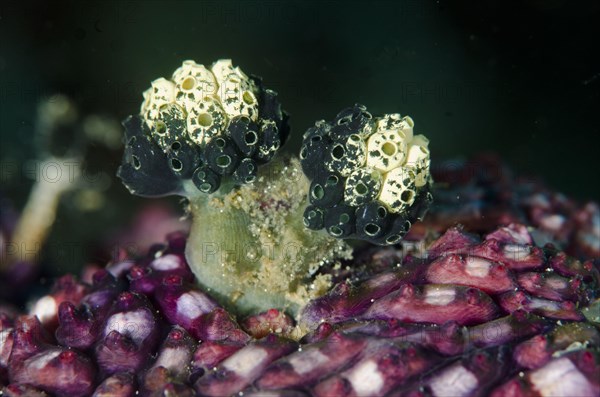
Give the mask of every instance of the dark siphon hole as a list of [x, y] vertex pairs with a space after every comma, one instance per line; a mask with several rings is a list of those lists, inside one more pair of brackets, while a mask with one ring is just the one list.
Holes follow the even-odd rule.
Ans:
[[362, 183], [358, 183], [355, 189], [356, 193], [361, 196], [362, 196], [368, 193], [368, 189], [366, 185]]
[[389, 244], [394, 244], [398, 242], [401, 238], [401, 236], [396, 234], [391, 236], [390, 236], [386, 239], [386, 243]]
[[172, 143], [171, 148], [172, 150], [176, 151], [180, 149], [181, 147], [181, 146], [180, 142], [176, 141]]
[[316, 185], [315, 185], [312, 191], [313, 198], [317, 199], [318, 200], [322, 199], [324, 196], [324, 190], [322, 186], [318, 184]]
[[222, 155], [218, 157], [217, 156], [216, 162], [217, 166], [224, 168], [230, 165], [231, 164], [231, 160], [230, 156], [226, 155]]
[[339, 180], [338, 176], [332, 175], [328, 177], [326, 182], [326, 186], [334, 186], [338, 184]]
[[165, 133], [166, 133], [166, 125], [165, 123], [161, 121], [157, 121], [155, 125], [156, 130], [157, 134], [162, 135]]
[[300, 157], [302, 160], [306, 159], [307, 154], [307, 150], [306, 146], [303, 146], [300, 152]]
[[252, 131], [250, 131], [246, 133], [244, 138], [246, 143], [246, 144], [251, 145], [255, 144], [257, 141], [257, 136], [256, 132]]
[[226, 144], [225, 140], [221, 138], [217, 138], [215, 142], [216, 145], [220, 148], [224, 148]]
[[183, 165], [181, 161], [177, 159], [173, 158], [175, 159], [171, 159], [171, 165], [173, 169], [173, 170], [177, 171], [181, 171], [181, 170], [183, 167]]
[[336, 226], [331, 226], [329, 229], [330, 234], [337, 237], [342, 235], [343, 232], [342, 229]]
[[365, 233], [370, 236], [374, 236], [375, 235], [381, 230], [379, 226], [375, 224], [370, 223], [366, 225], [364, 229]]
[[406, 190], [401, 193], [401, 200], [406, 203], [407, 202], [409, 202], [412, 198], [413, 196], [413, 192], [409, 190]]
[[344, 157], [345, 151], [344, 147], [341, 145], [339, 144], [335, 146], [332, 151], [332, 157], [338, 160], [342, 159]]
[[381, 218], [385, 218], [387, 215], [387, 210], [383, 207], [379, 207], [377, 211], [378, 216]]
[[140, 168], [141, 166], [141, 164], [139, 158], [137, 156], [133, 155], [132, 157], [133, 163], [133, 165], [136, 170]]

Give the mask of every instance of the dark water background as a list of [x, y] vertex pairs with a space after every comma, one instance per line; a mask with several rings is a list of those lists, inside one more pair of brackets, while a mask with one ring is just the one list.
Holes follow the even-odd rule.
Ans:
[[[0, 10], [0, 160], [22, 162], [35, 156], [33, 138], [36, 102], [56, 92], [68, 93], [85, 111], [105, 113], [121, 119], [139, 109], [142, 92], [154, 78], [169, 75], [187, 58], [207, 65], [219, 58], [232, 58], [244, 71], [262, 76], [267, 86], [279, 92], [284, 108], [290, 112], [294, 137], [287, 149], [297, 153], [302, 132], [316, 120], [332, 118], [340, 109], [358, 102], [367, 105], [372, 113], [398, 112], [411, 115], [416, 123], [416, 131], [430, 137], [433, 161], [488, 151], [496, 152], [521, 174], [541, 176], [550, 186], [580, 200], [600, 200], [600, 175], [598, 143], [600, 103], [600, 66], [598, 62], [600, 6], [598, 2], [538, 1], [439, 1], [417, 0], [395, 1], [244, 1], [59, 1], [45, 2], [1, 1]], [[85, 221], [64, 202], [52, 238], [59, 241], [71, 236], [90, 241], [119, 228], [143, 199], [132, 198], [115, 179], [107, 192], [108, 202], [102, 210], [85, 214]], [[32, 180], [25, 177], [3, 178], [1, 190], [19, 207], [23, 204]], [[93, 152], [95, 166], [113, 176], [120, 161], [119, 155], [102, 156], [103, 151]]]

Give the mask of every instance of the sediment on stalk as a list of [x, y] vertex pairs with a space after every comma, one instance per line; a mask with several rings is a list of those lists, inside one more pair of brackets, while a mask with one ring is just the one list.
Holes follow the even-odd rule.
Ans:
[[306, 193], [309, 183], [302, 171], [297, 158], [280, 158], [261, 168], [256, 182], [230, 191], [211, 195], [189, 194], [189, 208], [193, 221], [186, 250], [187, 259], [200, 284], [223, 304], [241, 314], [277, 308], [286, 310], [295, 315], [310, 299], [323, 295], [331, 286], [330, 275], [318, 274], [319, 268], [324, 264], [352, 257], [349, 245], [324, 233], [316, 232], [306, 229], [302, 222], [302, 215], [307, 203]]

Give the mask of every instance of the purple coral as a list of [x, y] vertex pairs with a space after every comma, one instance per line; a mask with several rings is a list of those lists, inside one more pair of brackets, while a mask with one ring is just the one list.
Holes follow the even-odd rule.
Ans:
[[85, 396], [90, 394], [94, 387], [96, 368], [91, 358], [74, 350], [51, 344], [51, 339], [43, 328], [37, 317], [21, 316], [16, 319], [13, 334], [12, 350], [8, 365], [9, 378], [12, 383], [24, 385], [29, 385], [59, 396]]
[[[132, 396], [137, 392], [146, 395], [210, 395], [311, 396], [353, 395], [360, 396], [483, 396], [568, 395], [599, 396], [600, 344], [596, 308], [600, 290], [598, 260], [586, 255], [577, 232], [555, 237], [571, 255], [555, 244], [535, 243], [540, 237], [535, 221], [521, 220], [522, 212], [486, 203], [489, 213], [503, 209], [506, 219], [529, 221], [490, 228], [484, 219], [460, 215], [469, 229], [483, 233], [483, 237], [464, 231], [468, 228], [439, 226], [428, 220], [431, 230], [444, 227], [444, 233], [433, 241], [416, 225], [403, 247], [361, 249], [349, 269], [326, 269], [338, 285], [306, 306], [297, 321], [276, 308], [239, 319], [195, 284], [184, 256], [185, 234], [169, 234], [167, 244], [153, 246], [145, 256], [122, 259], [95, 273], [88, 284], [69, 276], [60, 279], [51, 293], [42, 299], [51, 308], [43, 322], [0, 305], [0, 381], [6, 396]], [[590, 206], [570, 213], [583, 225]], [[439, 220], [441, 208], [433, 207], [434, 218]], [[522, 201], [534, 206], [521, 192]]]

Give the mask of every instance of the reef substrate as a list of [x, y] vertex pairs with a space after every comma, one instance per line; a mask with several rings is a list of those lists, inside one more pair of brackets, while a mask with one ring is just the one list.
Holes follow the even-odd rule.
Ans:
[[325, 269], [337, 284], [327, 294], [311, 301], [295, 320], [277, 308], [238, 319], [197, 286], [184, 257], [187, 234], [174, 232], [139, 258], [124, 257], [96, 271], [86, 270], [80, 280], [68, 274], [57, 280], [51, 293], [36, 300], [27, 315], [9, 307], [9, 302], [0, 306], [0, 380], [4, 396], [167, 396], [449, 396], [600, 395], [600, 331], [599, 270], [600, 212], [596, 203], [581, 205], [534, 182], [516, 179], [494, 159], [482, 158], [474, 161], [442, 165], [434, 170], [436, 204], [424, 222], [416, 224], [400, 245], [385, 248], [368, 246], [356, 249], [355, 258], [336, 268]]

